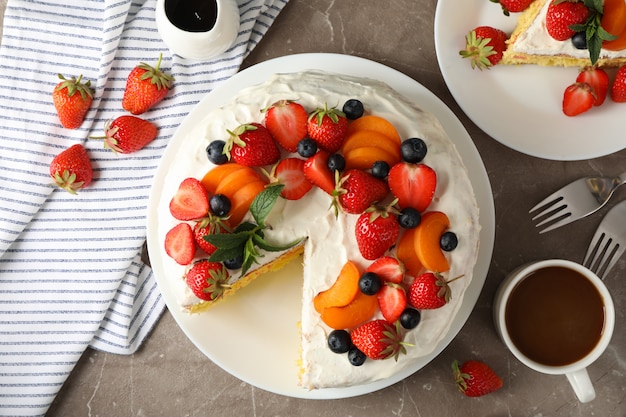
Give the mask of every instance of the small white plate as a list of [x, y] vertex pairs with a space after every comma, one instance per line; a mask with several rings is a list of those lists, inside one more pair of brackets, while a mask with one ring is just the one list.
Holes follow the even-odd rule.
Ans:
[[[442, 351], [458, 333], [470, 314], [482, 289], [488, 270], [492, 254], [495, 229], [494, 207], [490, 184], [483, 163], [466, 130], [448, 107], [427, 89], [402, 73], [372, 61], [345, 55], [323, 54], [303, 54], [283, 57], [264, 62], [240, 72], [208, 94], [184, 120], [171, 140], [159, 166], [150, 195], [148, 217], [148, 245], [152, 268], [168, 308], [180, 327], [189, 338], [209, 359], [234, 376], [259, 388], [286, 396], [311, 399], [336, 399], [366, 394], [389, 386], [407, 377], [423, 367]], [[193, 315], [182, 312], [176, 300], [171, 277], [165, 276], [162, 261], [166, 255], [158, 238], [158, 208], [163, 184], [173, 157], [184, 145], [189, 133], [210, 110], [228, 102], [243, 88], [261, 83], [275, 73], [297, 72], [309, 69], [315, 69], [384, 81], [438, 117], [450, 138], [454, 141], [468, 169], [480, 209], [481, 232], [479, 254], [472, 281], [466, 292], [462, 305], [447, 334], [433, 353], [414, 362], [390, 378], [365, 385], [344, 388], [307, 391], [297, 386], [297, 362], [300, 343], [297, 325], [301, 312], [301, 280], [292, 278], [302, 275], [301, 267], [294, 261], [283, 269], [255, 281], [227, 302], [215, 307], [210, 313]]]
[[438, 0], [435, 17], [435, 45], [441, 71], [450, 91], [462, 109], [475, 124], [499, 142], [522, 153], [537, 157], [554, 160], [581, 160], [604, 156], [625, 149], [626, 143], [622, 133], [626, 130], [626, 103], [613, 103], [609, 97], [603, 105], [576, 117], [566, 117], [562, 111], [563, 93], [567, 86], [575, 81], [578, 72], [578, 68], [542, 67], [534, 65], [512, 66], [498, 65], [489, 70], [472, 70], [469, 62], [460, 57], [459, 52], [465, 46], [465, 34], [479, 25], [488, 25], [501, 29], [510, 34], [515, 26], [519, 13], [511, 13], [509, 17], [504, 15], [499, 4], [483, 0]]

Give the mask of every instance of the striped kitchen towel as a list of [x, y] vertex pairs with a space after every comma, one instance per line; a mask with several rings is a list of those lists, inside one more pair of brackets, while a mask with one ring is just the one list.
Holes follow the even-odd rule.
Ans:
[[[156, 0], [51, 0], [41, 1], [9, 0], [5, 15], [0, 55], [0, 236], [0, 416], [43, 416], [86, 347], [127, 355], [136, 351], [162, 312], [165, 306], [149, 267], [142, 262], [141, 253], [146, 234], [146, 218], [149, 192], [160, 157], [181, 120], [209, 91], [238, 71], [242, 61], [261, 39], [288, 0], [238, 0], [241, 23], [239, 34], [233, 47], [210, 62], [189, 61], [171, 54], [159, 37], [154, 20]], [[140, 152], [119, 155], [105, 149], [101, 141], [87, 140], [88, 136], [101, 136], [105, 122], [126, 113], [121, 105], [126, 78], [131, 69], [141, 61], [154, 65], [162, 52], [162, 68], [176, 79], [173, 88], [162, 102], [142, 116], [159, 126], [159, 137]], [[74, 131], [63, 128], [59, 122], [50, 96], [60, 73], [68, 77], [82, 75], [95, 88], [94, 102], [82, 126]], [[77, 142], [85, 145], [94, 165], [94, 182], [75, 196], [52, 186], [47, 167], [54, 156]]]

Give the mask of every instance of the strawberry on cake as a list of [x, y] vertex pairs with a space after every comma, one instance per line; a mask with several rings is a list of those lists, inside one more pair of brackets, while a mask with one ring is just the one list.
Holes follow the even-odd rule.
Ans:
[[593, 65], [608, 67], [616, 67], [626, 64], [626, 3], [622, 0], [605, 0], [598, 9], [598, 1], [584, 0], [575, 1], [569, 0], [535, 0], [518, 18], [517, 24], [507, 43], [507, 48], [503, 54], [501, 64], [535, 64], [547, 66], [582, 67]]
[[300, 385], [305, 389], [356, 386], [392, 376], [411, 362], [432, 352], [448, 331], [472, 279], [479, 238], [478, 208], [466, 169], [452, 141], [446, 135], [437, 119], [382, 82], [319, 71], [309, 71], [276, 75], [264, 83], [242, 90], [229, 104], [209, 112], [186, 139], [163, 186], [157, 232], [168, 255], [164, 262], [168, 278], [178, 285], [180, 307], [192, 313], [211, 314], [210, 308], [234, 295], [249, 282], [297, 258], [303, 263], [301, 316], [294, 318], [294, 331], [301, 331]]

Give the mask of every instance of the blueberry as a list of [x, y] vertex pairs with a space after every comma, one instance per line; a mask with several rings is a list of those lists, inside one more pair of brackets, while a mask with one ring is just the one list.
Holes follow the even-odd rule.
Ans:
[[352, 120], [358, 119], [363, 115], [364, 111], [364, 107], [362, 102], [356, 99], [348, 99], [345, 103], [342, 110], [345, 114], [347, 119]]
[[210, 197], [209, 202], [210, 208], [213, 213], [214, 214], [220, 217], [224, 217], [230, 212], [231, 208], [231, 202], [227, 196], [222, 194], [216, 194]]
[[403, 208], [398, 216], [398, 221], [401, 227], [405, 229], [411, 229], [416, 227], [420, 224], [421, 220], [421, 215], [419, 211], [411, 207]]
[[332, 352], [337, 353], [347, 353], [352, 346], [350, 335], [346, 330], [333, 330], [329, 335], [327, 341], [329, 347]]
[[344, 157], [340, 154], [333, 154], [329, 156], [327, 163], [328, 168], [332, 172], [338, 171], [340, 172], [344, 170], [346, 165], [346, 162]]
[[224, 164], [228, 161], [228, 157], [223, 153], [224, 145], [225, 147], [225, 142], [221, 140], [215, 140], [208, 145], [206, 149], [207, 156], [210, 162], [216, 165], [220, 165]]
[[421, 161], [425, 158], [427, 151], [427, 147], [425, 143], [422, 139], [416, 138], [411, 138], [403, 141], [401, 145], [401, 149], [402, 159], [406, 162], [412, 163], [416, 163]]
[[373, 176], [380, 179], [384, 179], [388, 176], [390, 169], [390, 167], [388, 163], [384, 161], [377, 161], [372, 165], [372, 169], [371, 172]]
[[242, 267], [243, 263], [243, 253], [235, 258], [230, 259], [223, 262], [224, 265], [227, 269], [232, 270], [240, 269]]
[[366, 355], [356, 347], [352, 347], [348, 352], [348, 359], [350, 363], [354, 366], [362, 366], [366, 359]]
[[458, 239], [455, 233], [449, 231], [444, 233], [443, 233], [440, 239], [440, 245], [441, 249], [448, 252], [453, 250], [457, 247], [458, 243]]
[[318, 148], [316, 142], [309, 138], [304, 138], [298, 142], [297, 149], [298, 154], [304, 158], [308, 158], [316, 154]]
[[586, 33], [585, 31], [581, 31], [574, 34], [571, 39], [572, 45], [577, 49], [581, 50], [585, 50], [588, 48], [587, 44]]
[[404, 310], [401, 315], [399, 319], [402, 327], [408, 330], [413, 329], [418, 325], [421, 320], [421, 315], [420, 311], [409, 307]]
[[358, 285], [361, 291], [362, 292], [367, 295], [375, 295], [381, 289], [382, 285], [382, 281], [380, 277], [376, 273], [370, 272], [365, 272], [359, 279]]

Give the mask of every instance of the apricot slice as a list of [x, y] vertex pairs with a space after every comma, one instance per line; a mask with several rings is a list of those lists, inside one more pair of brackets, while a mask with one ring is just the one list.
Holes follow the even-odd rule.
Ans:
[[606, 31], [615, 36], [618, 38], [611, 41], [604, 41], [602, 47], [608, 50], [620, 50], [626, 48], [626, 3], [622, 0], [605, 0], [603, 7], [604, 12], [601, 21], [601, 25]]
[[345, 306], [354, 300], [359, 290], [358, 282], [360, 277], [360, 273], [356, 264], [351, 261], [347, 261], [342, 268], [336, 280], [330, 288], [317, 294], [314, 298], [313, 302], [315, 310], [321, 314], [326, 308], [333, 307], [341, 307]]
[[384, 150], [378, 147], [362, 147], [353, 149], [349, 152], [344, 154], [346, 165], [346, 170], [353, 169], [357, 169], [366, 170], [371, 168], [375, 161], [384, 161], [388, 163], [390, 167], [391, 167], [400, 161], [400, 158], [394, 155], [388, 153]]
[[423, 213], [420, 224], [415, 229], [414, 241], [415, 253], [422, 264], [427, 270], [435, 272], [445, 272], [449, 270], [449, 263], [440, 246], [440, 239], [442, 235], [450, 226], [449, 220], [445, 213], [435, 211]]
[[244, 169], [233, 171], [223, 179], [215, 189], [215, 194], [224, 194], [230, 199], [232, 199], [236, 192], [243, 188], [246, 184], [257, 181], [263, 181], [262, 177], [250, 167], [244, 167]]
[[406, 229], [398, 241], [396, 252], [396, 256], [404, 265], [407, 275], [416, 276], [420, 274], [423, 268], [423, 266], [419, 260], [415, 251], [414, 238], [416, 229]]
[[248, 211], [252, 202], [257, 195], [264, 189], [266, 184], [263, 181], [259, 180], [247, 184], [233, 195], [231, 202], [232, 207], [229, 216], [229, 223], [235, 228], [242, 220], [245, 215]]
[[234, 163], [228, 163], [216, 166], [206, 173], [201, 181], [206, 190], [211, 194], [215, 194], [215, 190], [222, 180], [228, 176], [233, 172], [246, 168], [244, 166]]
[[354, 149], [362, 147], [378, 147], [390, 154], [396, 156], [399, 160], [401, 157], [400, 147], [401, 143], [394, 140], [380, 133], [372, 131], [358, 131], [347, 137], [342, 146], [342, 153], [346, 154], [347, 153]]
[[366, 115], [350, 123], [346, 135], [348, 136], [357, 131], [362, 130], [374, 131], [382, 134], [400, 143], [401, 139], [393, 124], [387, 120], [379, 116], [370, 115]]
[[378, 301], [375, 295], [370, 296], [358, 291], [354, 300], [347, 305], [342, 307], [331, 307], [324, 309], [321, 315], [322, 321], [332, 328], [337, 330], [344, 329], [350, 329], [372, 318], [378, 307]]

